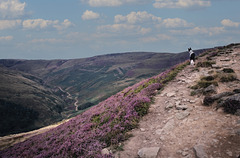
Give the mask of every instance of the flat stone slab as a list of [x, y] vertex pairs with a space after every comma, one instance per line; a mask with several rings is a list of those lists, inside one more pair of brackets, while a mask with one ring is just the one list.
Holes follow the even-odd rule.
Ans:
[[160, 147], [148, 147], [150, 148], [145, 147], [141, 149], [138, 151], [138, 156], [141, 158], [157, 158], [158, 154], [160, 150]]
[[189, 116], [190, 114], [190, 112], [188, 111], [182, 111], [176, 114], [175, 115], [177, 119], [182, 120]]

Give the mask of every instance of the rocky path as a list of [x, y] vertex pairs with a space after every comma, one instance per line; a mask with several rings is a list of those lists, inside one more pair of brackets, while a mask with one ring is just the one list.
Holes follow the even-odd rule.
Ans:
[[[193, 86], [202, 76], [207, 76], [210, 71], [212, 71], [212, 68], [199, 68], [199, 71], [195, 71], [195, 67], [189, 65], [172, 81], [155, 98], [155, 103], [151, 105], [149, 112], [140, 122], [139, 128], [132, 131], [133, 137], [132, 137], [124, 143], [124, 150], [115, 154], [115, 157], [122, 158], [126, 158], [149, 157], [153, 158], [157, 157], [166, 158], [192, 158], [196, 157], [203, 158], [229, 158], [233, 157], [237, 158], [240, 154], [240, 117], [235, 115], [226, 114], [221, 110], [216, 110], [212, 106], [208, 107], [202, 105], [203, 95], [195, 96], [191, 96], [191, 89], [187, 87]], [[240, 79], [240, 49], [235, 48], [232, 54], [225, 54], [216, 58], [216, 65], [230, 67], [234, 69], [239, 79]], [[231, 89], [230, 85], [222, 84], [217, 87], [217, 91], [221, 92], [227, 89]], [[240, 82], [232, 84], [232, 88], [240, 88]]]

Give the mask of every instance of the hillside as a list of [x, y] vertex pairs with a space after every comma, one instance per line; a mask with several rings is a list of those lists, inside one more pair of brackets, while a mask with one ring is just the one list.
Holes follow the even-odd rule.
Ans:
[[53, 123], [62, 119], [63, 117], [61, 113], [66, 110], [68, 102], [66, 98], [64, 101], [66, 94], [62, 93], [57, 94], [51, 89], [44, 86], [42, 80], [32, 75], [25, 73], [13, 70], [0, 66], [0, 122], [1, 126], [0, 131], [0, 136], [12, 133], [17, 133], [31, 130], [45, 126]]
[[0, 152], [0, 156], [5, 157], [102, 157], [104, 153], [106, 157], [145, 157], [149, 156], [156, 157], [220, 157], [224, 158], [239, 157], [240, 153], [239, 117], [240, 93], [240, 66], [239, 62], [240, 58], [240, 44], [233, 44], [225, 47], [218, 47], [214, 49], [208, 50], [199, 57], [195, 66], [186, 66], [186, 63], [177, 65], [166, 71], [158, 75], [142, 81], [132, 86], [127, 88], [80, 115], [61, 125], [47, 132], [33, 137]]
[[[134, 136], [124, 142], [122, 150], [114, 154], [117, 158], [143, 157], [164, 158], [174, 157], [179, 158], [209, 158], [213, 157], [226, 158], [240, 158], [240, 79], [240, 44], [224, 47], [220, 47], [208, 52], [197, 60], [197, 64], [193, 67], [189, 65], [184, 70], [179, 73], [175, 79], [168, 84], [160, 94], [156, 95], [154, 103], [150, 106], [149, 113], [141, 119], [138, 129], [137, 128], [128, 133]], [[110, 149], [104, 151], [109, 152]]]
[[[123, 89], [146, 78], [153, 76], [167, 69], [172, 66], [181, 62], [188, 58], [188, 53], [159, 53], [137, 52], [131, 53], [122, 53], [105, 55], [82, 59], [62, 60], [0, 60], [0, 63], [6, 67], [11, 69], [31, 74], [41, 79], [45, 84], [57, 87], [61, 87], [62, 90], [69, 93], [73, 99], [76, 99], [80, 110], [96, 104]], [[205, 50], [197, 50], [196, 53], [200, 53]]]
[[240, 86], [239, 82], [240, 72], [239, 73], [240, 48], [240, 44], [234, 44], [224, 47], [219, 47], [205, 52], [198, 58], [196, 66], [190, 66], [188, 62], [177, 65], [158, 75], [142, 81], [132, 86], [127, 88], [67, 122], [45, 133], [33, 137], [0, 152], [0, 155], [4, 157], [14, 156], [29, 157], [113, 157], [149, 157], [149, 154], [154, 157], [238, 157], [240, 153], [239, 120], [239, 98]]
[[[96, 104], [110, 96], [141, 80], [157, 74], [163, 71], [173, 65], [181, 62], [188, 58], [188, 52], [175, 54], [171, 53], [159, 53], [137, 52], [131, 53], [122, 53], [105, 55], [82, 59], [62, 60], [28, 60], [6, 59], [0, 60], [1, 69], [2, 73], [0, 75], [2, 79], [0, 87], [2, 87], [0, 95], [1, 100], [0, 105], [4, 114], [2, 117], [9, 116], [2, 120], [3, 126], [1, 128], [0, 136], [27, 131], [48, 125], [62, 119], [73, 117], [82, 112], [83, 110]], [[196, 53], [198, 54], [205, 50], [197, 50]], [[19, 115], [14, 114], [21, 110]]]

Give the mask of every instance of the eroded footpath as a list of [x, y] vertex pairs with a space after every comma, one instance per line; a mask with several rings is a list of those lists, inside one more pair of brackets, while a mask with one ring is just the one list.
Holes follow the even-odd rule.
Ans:
[[[204, 95], [201, 94], [192, 96], [190, 87], [196, 84], [202, 76], [207, 76], [213, 71], [218, 71], [224, 67], [232, 68], [235, 72], [238, 79], [240, 79], [240, 48], [236, 47], [229, 53], [224, 52], [219, 56], [213, 58], [216, 61], [217, 69], [211, 67], [207, 68], [201, 67], [196, 70], [196, 66], [188, 66], [178, 74], [176, 78], [167, 85], [155, 98], [155, 103], [151, 105], [149, 112], [140, 122], [139, 128], [131, 131], [132, 137], [124, 143], [123, 151], [115, 153], [115, 157], [122, 158], [148, 157], [169, 158], [193, 158], [198, 157], [205, 158], [237, 158], [240, 154], [240, 116], [224, 113], [222, 109], [217, 109], [213, 106], [203, 106]], [[220, 83], [217, 88], [217, 93], [222, 93], [222, 92], [240, 88], [240, 81], [238, 80], [230, 83]]]

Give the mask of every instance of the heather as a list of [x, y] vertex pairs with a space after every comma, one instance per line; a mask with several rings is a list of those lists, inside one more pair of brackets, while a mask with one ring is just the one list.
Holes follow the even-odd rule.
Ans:
[[13, 157], [32, 157], [36, 158], [51, 157], [92, 157], [96, 158], [101, 157], [112, 157], [112, 155], [101, 155], [101, 149], [108, 147], [116, 148], [119, 143], [129, 138], [129, 131], [134, 128], [136, 128], [141, 117], [146, 114], [155, 94], [164, 87], [164, 85], [175, 77], [179, 71], [180, 71], [189, 63], [187, 62], [175, 66], [168, 70], [158, 75], [140, 82], [132, 86], [127, 88], [95, 106], [60, 126], [45, 133], [33, 137], [21, 143], [14, 145], [14, 146], [0, 152], [0, 157], [6, 158]]

